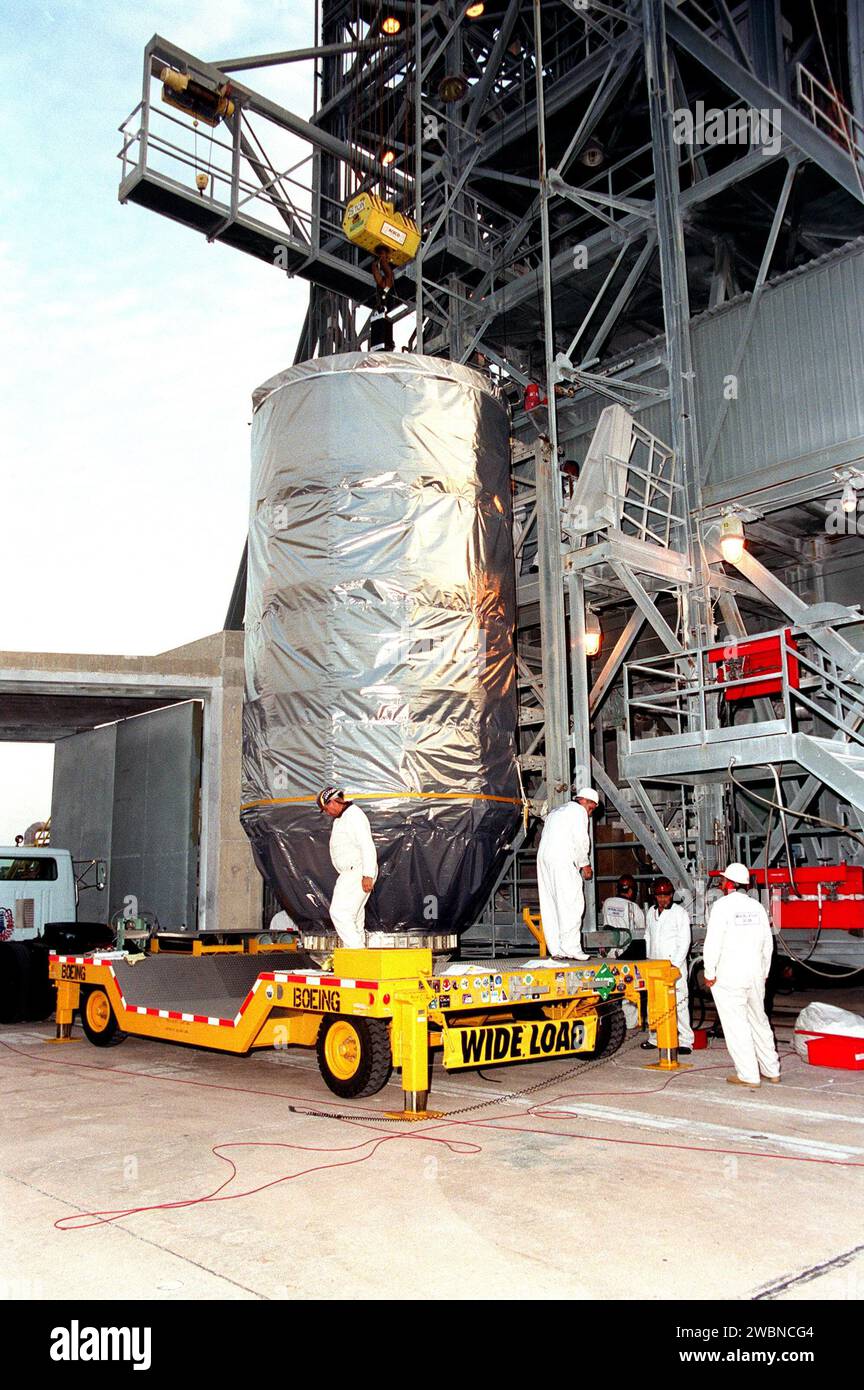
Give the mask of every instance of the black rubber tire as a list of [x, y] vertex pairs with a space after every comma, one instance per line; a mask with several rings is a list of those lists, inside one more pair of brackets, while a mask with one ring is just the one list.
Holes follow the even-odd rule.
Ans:
[[[342, 1099], [360, 1098], [376, 1094], [385, 1086], [392, 1072], [392, 1059], [388, 1021], [383, 1019], [365, 1019], [330, 1014], [323, 1016], [316, 1043], [316, 1053], [321, 1074], [330, 1091]], [[352, 1030], [356, 1036], [357, 1057], [355, 1069], [350, 1076], [338, 1076], [332, 1069], [328, 1060], [328, 1036], [336, 1025]]]
[[[125, 1041], [127, 1035], [120, 1030], [113, 1008], [105, 991], [99, 986], [94, 986], [82, 991], [79, 1010], [82, 1029], [89, 1042], [98, 1047], [116, 1046]], [[94, 996], [101, 996], [107, 1005], [108, 1015], [104, 1027], [99, 1028], [95, 1027], [87, 1005]]]
[[26, 988], [25, 1007], [25, 1019], [29, 1021], [43, 1021], [53, 1015], [56, 1007], [56, 991], [48, 973], [48, 952], [42, 943], [37, 941], [28, 945], [29, 963], [29, 971]]
[[625, 1017], [620, 1002], [615, 1003], [602, 1009], [599, 1017], [595, 1047], [592, 1051], [578, 1054], [580, 1060], [594, 1060], [611, 1056], [619, 1050], [625, 1039], [627, 1030]]
[[30, 952], [26, 944], [19, 942], [0, 942], [0, 1023], [8, 1024], [21, 1022], [26, 1016], [31, 971]]
[[111, 949], [115, 941], [115, 931], [110, 927], [101, 923], [73, 922], [53, 922], [46, 923], [43, 934], [43, 941], [50, 950], [59, 954], [74, 955], [86, 954], [94, 949]]

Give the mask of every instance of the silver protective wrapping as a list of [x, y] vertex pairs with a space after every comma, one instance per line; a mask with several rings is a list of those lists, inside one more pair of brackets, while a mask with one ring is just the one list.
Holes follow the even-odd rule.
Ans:
[[336, 875], [329, 858], [330, 820], [315, 807], [315, 794], [327, 784], [342, 788], [370, 817], [380, 872], [366, 911], [367, 930], [457, 932], [471, 923], [486, 900], [519, 817], [520, 793], [516, 758], [515, 601], [507, 409], [490, 380], [477, 371], [439, 359], [394, 353], [357, 353], [304, 363], [280, 373], [255, 392], [246, 618], [246, 683], [242, 819], [260, 868], [295, 921], [304, 928], [329, 926], [329, 903]]

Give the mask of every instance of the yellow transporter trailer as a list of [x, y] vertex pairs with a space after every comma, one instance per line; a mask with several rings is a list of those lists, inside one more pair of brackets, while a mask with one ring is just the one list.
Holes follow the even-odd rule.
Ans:
[[76, 1009], [86, 1037], [97, 1046], [110, 1046], [131, 1035], [183, 1043], [240, 1054], [263, 1047], [315, 1046], [321, 1075], [332, 1092], [343, 1098], [367, 1097], [383, 1089], [394, 1067], [401, 1069], [405, 1118], [424, 1118], [429, 1088], [430, 1049], [441, 1049], [445, 1071], [568, 1056], [591, 1058], [611, 1055], [622, 1043], [625, 1030], [621, 1001], [629, 998], [656, 1029], [662, 1067], [677, 1067], [676, 970], [667, 962], [592, 961], [555, 965], [498, 961], [446, 967], [433, 974], [432, 952], [426, 949], [336, 950], [331, 973], [296, 967], [291, 951], [260, 951], [238, 947], [199, 948], [194, 955], [156, 953], [134, 963], [121, 951], [74, 956], [52, 954], [48, 970], [57, 987], [57, 1036], [69, 1039]]

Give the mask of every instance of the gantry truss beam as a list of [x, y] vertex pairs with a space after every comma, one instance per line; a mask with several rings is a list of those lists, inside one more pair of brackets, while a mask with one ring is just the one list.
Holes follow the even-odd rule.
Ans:
[[[400, 35], [381, 34], [379, 6], [364, 0], [320, 0], [318, 28], [307, 47], [207, 61], [156, 35], [146, 48], [142, 100], [123, 128], [121, 199], [142, 204], [310, 282], [310, 303], [298, 342], [298, 358], [365, 346], [375, 292], [369, 257], [347, 243], [340, 228], [345, 202], [359, 188], [379, 193], [423, 222], [423, 255], [397, 274], [395, 321], [417, 322], [407, 345], [488, 368], [510, 398], [517, 440], [513, 470], [520, 608], [518, 661], [525, 791], [535, 808], [564, 799], [574, 769], [595, 770], [618, 813], [663, 870], [689, 882], [720, 854], [724, 810], [716, 793], [698, 784], [670, 833], [671, 806], [640, 769], [628, 787], [610, 776], [607, 758], [621, 721], [622, 670], [637, 652], [666, 650], [673, 661], [717, 635], [743, 636], [754, 605], [769, 601], [798, 622], [795, 595], [752, 556], [735, 573], [721, 564], [710, 528], [725, 497], [716, 472], [719, 444], [733, 407], [728, 397], [702, 405], [694, 388], [690, 316], [744, 291], [752, 297], [728, 370], [740, 370], [770, 279], [864, 231], [864, 21], [861, 0], [852, 0], [830, 29], [800, 7], [786, 46], [779, 4], [762, 0], [594, 0], [487, 0], [482, 17], [469, 18], [466, 0], [399, 0]], [[668, 401], [680, 497], [664, 540], [621, 524], [591, 536], [562, 538], [561, 513], [591, 430], [578, 418], [599, 399], [634, 413]], [[159, 74], [164, 64], [231, 92], [235, 113], [214, 132], [183, 130], [183, 119], [161, 106]], [[305, 64], [316, 72], [314, 109], [300, 116], [257, 89], [283, 64]], [[593, 678], [581, 654], [587, 603], [614, 621], [617, 638]], [[776, 499], [799, 502], [825, 494], [836, 466], [827, 455], [819, 470], [770, 481]], [[812, 631], [824, 654], [858, 679], [854, 647], [830, 616]], [[679, 143], [675, 122], [701, 105], [722, 117], [710, 139], [705, 118]], [[767, 116], [762, 143], [737, 136], [748, 110]], [[794, 806], [810, 806], [819, 789], [806, 767], [795, 784]], [[244, 582], [241, 566], [228, 620], [241, 622]], [[760, 540], [783, 560], [783, 535], [767, 526]], [[755, 833], [760, 820], [737, 796], [742, 820]], [[832, 766], [832, 753], [808, 748], [814, 766]], [[540, 398], [535, 411], [522, 408], [528, 387]], [[705, 707], [710, 733], [720, 706]]]

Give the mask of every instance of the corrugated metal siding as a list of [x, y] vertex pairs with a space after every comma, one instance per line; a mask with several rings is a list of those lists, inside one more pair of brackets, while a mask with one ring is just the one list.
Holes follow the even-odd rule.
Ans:
[[51, 813], [51, 831], [53, 844], [69, 850], [75, 860], [100, 859], [106, 863], [109, 876], [104, 893], [94, 889], [81, 890], [78, 916], [81, 921], [107, 923], [109, 914], [112, 831], [117, 724], [78, 733], [57, 741], [55, 748]]
[[101, 858], [108, 864], [109, 875], [105, 893], [88, 892], [82, 896], [79, 911], [80, 920], [106, 922], [110, 914], [123, 909], [128, 895], [137, 897], [142, 908], [156, 912], [162, 928], [196, 927], [201, 743], [201, 707], [197, 701], [187, 701], [63, 739], [56, 744], [52, 801], [52, 834], [54, 843], [70, 850], [74, 859]]
[[[738, 377], [738, 398], [729, 402], [710, 474], [712, 484], [733, 481], [864, 436], [864, 247], [857, 244], [846, 253], [780, 279], [764, 291]], [[731, 372], [750, 305], [749, 296], [693, 320], [692, 333], [699, 435], [703, 451], [707, 448], [723, 398], [724, 380]], [[568, 411], [561, 436], [566, 439], [591, 429], [606, 402], [598, 398]], [[668, 442], [671, 433], [668, 403], [637, 411], [640, 423]], [[665, 373], [657, 370], [638, 380], [662, 387]], [[573, 453], [582, 458], [587, 441], [580, 440]], [[644, 355], [655, 355], [661, 338]]]
[[125, 720], [118, 725], [112, 827], [110, 908], [113, 913], [123, 908], [128, 895], [138, 899], [140, 906], [155, 913], [163, 930], [184, 927], [193, 932], [197, 925], [197, 895], [199, 796], [201, 769], [201, 704], [188, 701]]

